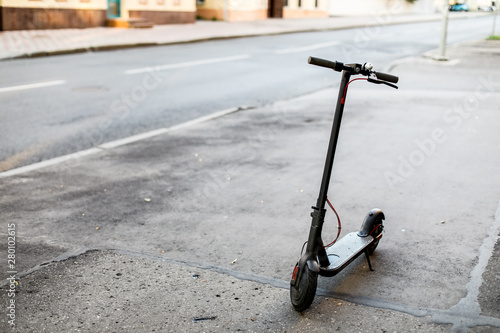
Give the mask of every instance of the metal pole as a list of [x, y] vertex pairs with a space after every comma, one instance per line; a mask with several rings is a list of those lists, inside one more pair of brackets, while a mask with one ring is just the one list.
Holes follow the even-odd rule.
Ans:
[[496, 1], [495, 3], [495, 7], [493, 7], [493, 16], [494, 14], [493, 25], [492, 32], [491, 36], [495, 36], [496, 30], [496, 22], [497, 14], [496, 5]]
[[442, 24], [441, 39], [440, 43], [439, 54], [435, 59], [436, 60], [444, 61], [447, 60], [446, 53], [447, 31], [448, 24], [449, 10], [449, 1], [447, 0], [443, 0], [443, 11]]

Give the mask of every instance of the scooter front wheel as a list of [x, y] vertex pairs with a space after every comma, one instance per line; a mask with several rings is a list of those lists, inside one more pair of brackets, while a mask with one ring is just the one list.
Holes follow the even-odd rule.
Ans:
[[291, 284], [290, 288], [290, 292], [291, 302], [295, 310], [299, 312], [302, 312], [308, 308], [312, 303], [316, 293], [317, 286], [317, 282], [318, 274], [314, 271], [309, 268], [307, 264], [305, 264], [300, 273], [295, 270], [301, 269], [298, 263], [294, 270], [294, 277], [296, 276], [298, 278], [293, 285]]

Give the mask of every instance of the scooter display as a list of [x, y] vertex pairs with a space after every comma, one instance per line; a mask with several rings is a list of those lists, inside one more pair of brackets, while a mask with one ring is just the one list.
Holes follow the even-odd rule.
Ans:
[[[308, 63], [314, 65], [331, 69], [342, 74], [325, 165], [322, 178], [319, 194], [316, 205], [312, 207], [312, 220], [306, 248], [295, 266], [290, 283], [290, 291], [291, 303], [296, 311], [301, 312], [310, 307], [316, 294], [318, 275], [329, 277], [335, 276], [357, 258], [364, 253], [371, 271], [373, 269], [369, 257], [375, 250], [382, 236], [384, 215], [383, 211], [376, 208], [371, 210], [364, 219], [359, 232], [351, 232], [337, 241], [340, 234], [340, 218], [330, 202], [327, 196], [344, 107], [346, 101], [348, 85], [355, 80], [363, 80], [376, 84], [383, 84], [396, 89], [399, 78], [393, 75], [373, 71], [372, 63], [356, 64], [347, 64], [337, 61], [331, 61], [309, 56]], [[330, 206], [337, 217], [339, 224], [337, 238], [331, 243], [325, 246], [322, 239], [322, 231], [326, 213], [326, 203]], [[367, 77], [363, 78], [350, 79], [356, 75]]]

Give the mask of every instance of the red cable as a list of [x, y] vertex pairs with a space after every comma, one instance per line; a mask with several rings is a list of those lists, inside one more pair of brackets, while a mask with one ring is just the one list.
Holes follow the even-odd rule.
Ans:
[[338, 222], [338, 232], [336, 237], [334, 241], [333, 241], [324, 247], [329, 247], [333, 245], [338, 239], [341, 232], [341, 221], [339, 216], [335, 209], [327, 197], [326, 200], [331, 209], [333, 210], [337, 218]]
[[[372, 235], [375, 230], [381, 226], [380, 224], [379, 224], [375, 226], [372, 230], [369, 235]], [[377, 238], [380, 238], [381, 236], [381, 232], [378, 237], [377, 235]]]
[[349, 84], [353, 82], [353, 81], [360, 80], [367, 80], [367, 78], [358, 78], [354, 79], [348, 82], [344, 90], [344, 92], [343, 96], [341, 100], [341, 104], [344, 104], [347, 90]]

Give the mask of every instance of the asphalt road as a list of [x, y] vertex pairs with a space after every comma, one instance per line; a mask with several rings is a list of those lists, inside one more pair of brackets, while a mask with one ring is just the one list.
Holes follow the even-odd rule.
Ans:
[[[207, 42], [182, 45], [59, 56], [44, 58], [0, 62], [0, 143], [0, 171], [7, 170], [94, 147], [107, 142], [160, 128], [167, 127], [222, 110], [242, 106], [260, 106], [312, 92], [333, 85], [328, 72], [310, 69], [306, 62], [307, 56], [311, 55], [350, 62], [372, 62], [376, 69], [383, 70], [393, 61], [437, 48], [439, 41], [440, 22], [423, 23], [364, 28], [326, 32], [306, 33]], [[455, 43], [486, 36], [491, 31], [492, 17], [450, 20], [448, 43]], [[39, 84], [36, 88], [23, 89], [19, 86]]]

